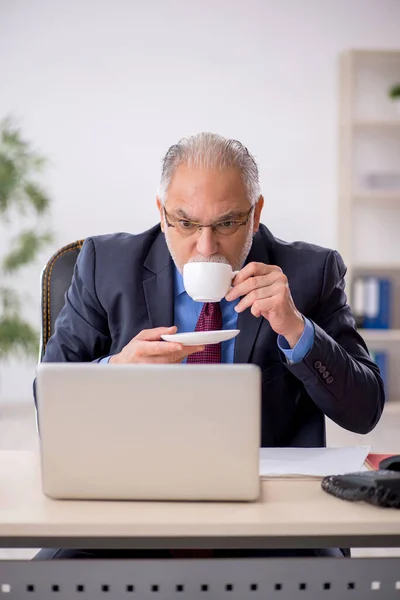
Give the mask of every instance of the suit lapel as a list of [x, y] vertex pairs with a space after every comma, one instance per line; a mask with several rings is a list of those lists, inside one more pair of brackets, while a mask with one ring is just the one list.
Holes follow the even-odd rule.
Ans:
[[[250, 309], [246, 309], [245, 311], [239, 314], [238, 319], [237, 328], [241, 331], [235, 344], [234, 363], [248, 363], [260, 329], [265, 319], [262, 317], [256, 318], [251, 314]], [[254, 238], [252, 247], [245, 264], [252, 262], [259, 262], [269, 264], [269, 257], [267, 247], [267, 240], [261, 236], [260, 230]], [[269, 325], [267, 322], [264, 326]]]
[[174, 317], [174, 291], [173, 262], [165, 242], [164, 235], [160, 232], [152, 246], [144, 264], [145, 272], [143, 283], [143, 289], [151, 328], [160, 327], [168, 327], [173, 325]]

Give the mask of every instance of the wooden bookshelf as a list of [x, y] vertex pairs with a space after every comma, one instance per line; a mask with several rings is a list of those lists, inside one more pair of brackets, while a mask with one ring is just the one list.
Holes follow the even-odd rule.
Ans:
[[[400, 403], [400, 184], [396, 183], [400, 176], [400, 113], [387, 94], [391, 84], [400, 83], [400, 49], [386, 50], [366, 50], [345, 51], [340, 60], [339, 97], [339, 168], [338, 234], [339, 248], [348, 268], [347, 277], [347, 291], [350, 304], [352, 304], [352, 282], [356, 276], [372, 276], [388, 278], [393, 282], [392, 311], [392, 329], [359, 329], [361, 334], [371, 351], [386, 352], [388, 357], [388, 371], [387, 396], [388, 404]], [[386, 187], [382, 181], [392, 181]]]

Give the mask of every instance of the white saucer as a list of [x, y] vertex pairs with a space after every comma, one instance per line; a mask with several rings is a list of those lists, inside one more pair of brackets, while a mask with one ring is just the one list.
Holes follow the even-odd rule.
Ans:
[[240, 330], [235, 329], [231, 330], [223, 330], [199, 332], [193, 332], [161, 335], [161, 337], [164, 341], [181, 343], [183, 345], [207, 345], [222, 342], [231, 339], [239, 334]]

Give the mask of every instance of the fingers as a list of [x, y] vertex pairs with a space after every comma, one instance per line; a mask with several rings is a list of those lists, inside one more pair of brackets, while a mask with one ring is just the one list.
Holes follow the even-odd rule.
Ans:
[[184, 354], [184, 358], [185, 358], [190, 355], [198, 352], [202, 352], [205, 350], [205, 346], [203, 345], [198, 345], [194, 346], [185, 346], [183, 349]]
[[178, 331], [176, 325], [171, 327], [160, 327], [152, 329], [143, 330], [133, 339], [139, 340], [152, 341], [156, 341], [161, 339], [161, 335], [174, 334]]
[[122, 364], [131, 363], [180, 363], [191, 354], [204, 351], [204, 345], [184, 346], [178, 342], [166, 342], [161, 339], [161, 335], [176, 333], [177, 329], [175, 326], [170, 328], [162, 327], [142, 331], [134, 338], [125, 347], [113, 362]]
[[200, 352], [204, 350], [204, 346], [200, 345], [190, 346], [183, 346], [182, 344], [163, 342], [148, 342], [145, 349], [148, 356], [171, 356], [176, 354], [176, 358], [182, 360], [186, 357], [196, 352]]
[[175, 344], [171, 344], [164, 342], [160, 342], [160, 348], [155, 350], [154, 346], [159, 342], [144, 342], [140, 349], [138, 347], [136, 356], [139, 362], [164, 363], [180, 363], [191, 354], [204, 351], [204, 346], [196, 345], [198, 346], [180, 346], [180, 348], [174, 348]]
[[233, 281], [235, 286], [243, 282], [250, 277], [253, 277], [261, 275], [267, 275], [273, 272], [282, 272], [279, 266], [265, 264], [263, 263], [251, 262], [244, 267], [235, 277]]
[[196, 346], [184, 346], [182, 350], [182, 351], [179, 352], [175, 354], [170, 355], [168, 358], [169, 358], [169, 362], [176, 363], [180, 363], [186, 358], [192, 354], [199, 352], [203, 352], [205, 348], [205, 346], [198, 345]]
[[[182, 352], [178, 352], [180, 353], [173, 354], [166, 356], [167, 355], [148, 357], [142, 357], [138, 362], [150, 364], [179, 364], [183, 362], [183, 360], [189, 356], [189, 354], [182, 354]], [[190, 354], [197, 352], [204, 351], [204, 347], [198, 346], [195, 351], [190, 352]]]
[[242, 296], [244, 296], [255, 290], [269, 287], [279, 281], [284, 281], [286, 278], [282, 272], [275, 270], [267, 274], [251, 276], [239, 284], [235, 282], [235, 286], [229, 291], [225, 297], [227, 301], [232, 301]]
[[178, 362], [193, 353], [205, 350], [203, 346], [199, 345], [193, 346], [184, 346], [181, 344], [161, 341], [151, 342], [144, 341], [146, 342], [140, 342], [140, 347], [138, 347], [138, 353], [143, 357], [165, 357], [168, 359], [172, 359], [172, 362]]
[[182, 352], [183, 348], [181, 344], [173, 342], [157, 341], [140, 341], [138, 347], [138, 353], [142, 356], [154, 357], [159, 356], [166, 356]]
[[255, 303], [270, 298], [275, 298], [281, 293], [282, 289], [282, 283], [276, 283], [266, 287], [262, 287], [254, 290], [245, 295], [235, 307], [235, 311], [239, 313], [244, 311]]
[[251, 312], [254, 316], [258, 318], [262, 315], [266, 316], [270, 310], [274, 309], [275, 305], [275, 298], [264, 298], [266, 299], [256, 300], [251, 306]]

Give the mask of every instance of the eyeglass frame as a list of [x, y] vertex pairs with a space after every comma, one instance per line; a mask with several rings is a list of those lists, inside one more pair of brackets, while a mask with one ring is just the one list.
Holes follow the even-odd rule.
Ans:
[[[206, 228], [212, 228], [214, 235], [218, 235], [214, 228], [220, 224], [226, 222], [231, 222], [236, 223], [239, 227], [247, 225], [250, 219], [251, 214], [255, 207], [254, 204], [249, 210], [246, 215], [245, 220], [233, 219], [228, 218], [222, 221], [221, 221], [207, 225], [204, 225], [200, 223], [183, 218], [178, 220], [186, 221], [197, 227], [197, 230], [190, 235], [198, 234], [201, 229]], [[178, 228], [173, 224], [168, 220], [168, 213], [163, 205], [163, 211], [166, 225], [170, 228]], [[234, 235], [239, 230], [235, 230], [234, 232], [223, 234], [218, 234], [224, 236]]]

